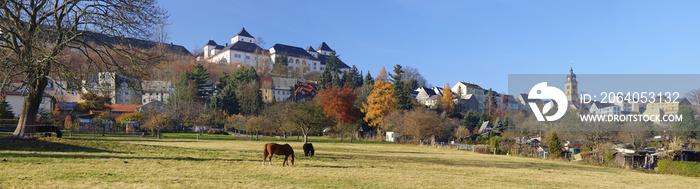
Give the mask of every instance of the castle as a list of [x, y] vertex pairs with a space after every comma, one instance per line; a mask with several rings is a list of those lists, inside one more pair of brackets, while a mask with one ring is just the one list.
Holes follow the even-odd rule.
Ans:
[[[324, 41], [315, 49], [309, 46], [305, 49], [299, 47], [277, 43], [268, 49], [264, 49], [256, 44], [256, 40], [244, 27], [238, 34], [231, 38], [230, 43], [226, 43], [222, 45], [217, 44], [214, 40], [209, 40], [203, 49], [203, 53], [196, 59], [214, 63], [229, 64], [246, 65], [250, 66], [269, 65], [271, 71], [274, 60], [281, 56], [287, 56], [287, 60], [289, 71], [300, 71], [304, 73], [311, 72], [321, 72], [325, 68], [326, 60], [334, 50], [329, 47]], [[349, 69], [348, 65], [341, 61], [341, 69]]]

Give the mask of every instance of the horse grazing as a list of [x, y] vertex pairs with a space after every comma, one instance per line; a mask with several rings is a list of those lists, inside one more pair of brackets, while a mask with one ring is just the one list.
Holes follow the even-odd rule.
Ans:
[[307, 143], [303, 145], [303, 149], [306, 157], [313, 157], [315, 152], [314, 148], [312, 144], [313, 143]]
[[[273, 154], [280, 155], [284, 155], [285, 157], [283, 164], [284, 167], [286, 163], [288, 165], [289, 165], [288, 158], [292, 157], [291, 158], [291, 165], [295, 164], [294, 163], [294, 152], [292, 147], [288, 144], [281, 145], [276, 143], [268, 143], [264, 145], [263, 167], [265, 163], [266, 158], [267, 159], [269, 160], [270, 167], [272, 165], [271, 161]], [[268, 158], [268, 154], [269, 155], [269, 159]]]

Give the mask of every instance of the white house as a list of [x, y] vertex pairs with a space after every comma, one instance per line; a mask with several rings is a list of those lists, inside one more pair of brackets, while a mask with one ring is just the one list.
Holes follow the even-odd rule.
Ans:
[[[5, 99], [8, 103], [11, 108], [13, 113], [14, 113], [15, 117], [19, 117], [22, 109], [23, 103], [28, 94], [29, 93], [23, 92], [6, 92], [5, 95], [6, 95]], [[55, 107], [51, 95], [45, 93], [42, 95], [42, 99], [37, 116], [42, 113], [51, 113]]]
[[142, 104], [146, 104], [150, 102], [155, 101], [167, 102], [170, 96], [174, 93], [174, 89], [172, 86], [170, 81], [158, 81], [152, 80], [154, 81], [142, 81], [143, 92], [142, 97]]
[[601, 115], [620, 115], [622, 110], [622, 108], [621, 107], [611, 103], [608, 103], [592, 102], [589, 108], [589, 112], [594, 114]]

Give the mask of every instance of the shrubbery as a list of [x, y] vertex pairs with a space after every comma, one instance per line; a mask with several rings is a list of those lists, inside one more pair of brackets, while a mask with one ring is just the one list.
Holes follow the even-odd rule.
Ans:
[[659, 160], [658, 165], [658, 170], [660, 173], [671, 174], [698, 177], [700, 176], [700, 162], [693, 162], [677, 161], [663, 160]]

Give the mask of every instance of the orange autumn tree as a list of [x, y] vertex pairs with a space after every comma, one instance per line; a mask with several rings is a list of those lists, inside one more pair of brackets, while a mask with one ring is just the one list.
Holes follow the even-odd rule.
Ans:
[[323, 108], [325, 116], [335, 118], [338, 123], [336, 127], [341, 134], [340, 139], [342, 141], [344, 134], [353, 130], [352, 125], [358, 120], [359, 110], [354, 107], [354, 102], [357, 96], [350, 85], [345, 85], [344, 87], [330, 86], [318, 93], [315, 98], [320, 102]]
[[363, 103], [362, 112], [366, 114], [364, 120], [368, 122], [370, 126], [379, 126], [383, 125], [383, 119], [389, 114], [397, 109], [398, 105], [394, 96], [394, 91], [392, 87], [392, 84], [387, 81], [387, 75], [386, 71], [384, 67], [382, 67], [371, 92], [367, 98], [367, 102]]
[[443, 92], [443, 96], [441, 97], [441, 101], [443, 109], [447, 114], [447, 115], [451, 115], [450, 116], [454, 114], [455, 107], [452, 98], [453, 100], [453, 96], [451, 91], [449, 82], [447, 82], [444, 88]]

